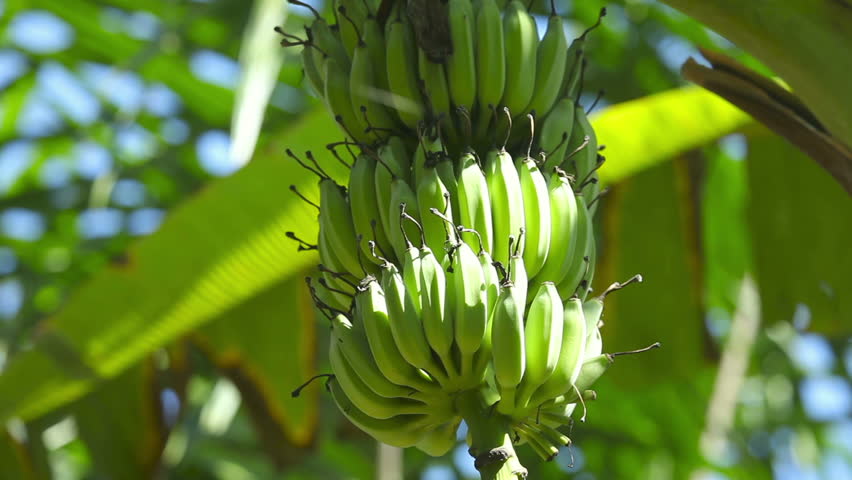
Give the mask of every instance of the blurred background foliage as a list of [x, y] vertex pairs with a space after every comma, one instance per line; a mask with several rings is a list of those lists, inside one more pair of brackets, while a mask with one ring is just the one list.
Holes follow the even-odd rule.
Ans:
[[[314, 95], [303, 87], [297, 50], [278, 48], [273, 25], [297, 33], [310, 13], [275, 1], [4, 0], [0, 2], [0, 440], [0, 477], [13, 479], [202, 478], [230, 479], [401, 478], [382, 468], [376, 445], [342, 418], [317, 381], [293, 399], [289, 393], [313, 374], [329, 371], [324, 354], [328, 330], [306, 299], [302, 279], [316, 259], [283, 235], [291, 229], [307, 239], [316, 234], [314, 213], [287, 190], [292, 183], [315, 199], [314, 180], [285, 159], [284, 149], [321, 151], [340, 136]], [[619, 362], [600, 385], [586, 422], [573, 426], [574, 445], [546, 466], [521, 447], [531, 478], [622, 479], [836, 479], [852, 477], [852, 342], [850, 336], [852, 249], [852, 201], [825, 172], [786, 143], [712, 97], [683, 87], [679, 66], [701, 46], [726, 53], [766, 74], [768, 70], [720, 36], [663, 4], [646, 0], [608, 1], [609, 16], [591, 39], [584, 106], [603, 90], [595, 122], [610, 159], [601, 172], [612, 188], [600, 208], [597, 289], [641, 272], [646, 282], [609, 297], [604, 336], [609, 351], [630, 349], [659, 339], [665, 349]], [[459, 448], [440, 460], [406, 450], [402, 475], [407, 479], [477, 478], [460, 433]], [[573, 38], [595, 20], [601, 1], [559, 2]], [[327, 13], [327, 1], [310, 3]]]

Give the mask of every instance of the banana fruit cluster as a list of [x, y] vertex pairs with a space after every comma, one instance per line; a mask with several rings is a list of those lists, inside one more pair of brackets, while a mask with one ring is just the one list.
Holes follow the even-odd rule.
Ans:
[[[450, 151], [457, 155], [467, 144], [479, 149], [501, 142], [510, 129], [511, 118], [524, 123], [531, 112], [543, 124], [542, 120], [553, 114], [559, 118], [549, 122], [558, 143], [563, 133], [570, 135], [570, 128], [563, 121], [568, 114], [557, 107], [559, 98], [577, 98], [581, 82], [585, 33], [569, 45], [564, 32], [563, 18], [552, 11], [544, 35], [540, 38], [536, 21], [521, 0], [484, 0], [408, 1], [427, 5], [443, 21], [446, 34], [448, 54], [436, 58], [428, 42], [441, 42], [424, 36], [417, 24], [418, 19], [400, 5], [407, 2], [397, 0], [389, 12], [381, 12], [384, 0], [333, 0], [335, 23], [331, 24], [318, 14], [312, 24], [306, 27], [306, 40], [292, 42], [293, 35], [285, 35], [285, 44], [303, 46], [302, 57], [306, 78], [349, 137], [362, 144], [377, 144], [394, 135], [410, 137], [424, 125], [437, 126]], [[507, 141], [510, 148], [519, 147], [524, 135], [516, 135]], [[557, 154], [566, 154], [564, 147]]]
[[[550, 459], [571, 440], [558, 429], [570, 423], [575, 408], [596, 396], [590, 389], [618, 354], [603, 354], [600, 331], [604, 296], [625, 285], [616, 283], [599, 297], [587, 298], [595, 269], [596, 245], [592, 221], [600, 194], [597, 171], [603, 161], [594, 131], [578, 98], [582, 82], [585, 33], [568, 45], [561, 18], [552, 11], [542, 38], [524, 1], [470, 0], [424, 1], [334, 0], [335, 25], [316, 15], [304, 42], [284, 33], [286, 42], [303, 45], [302, 58], [306, 75], [350, 140], [344, 143], [353, 157], [348, 185], [338, 185], [309, 154], [313, 167], [295, 158], [320, 177], [319, 274], [308, 282], [316, 305], [331, 323], [329, 355], [333, 375], [327, 384], [337, 404], [351, 422], [381, 442], [400, 447], [416, 447], [436, 457], [452, 449], [463, 413], [471, 410], [459, 402], [474, 393], [484, 416], [498, 416], [509, 426], [512, 441], [529, 444], [542, 458]], [[440, 29], [425, 33], [411, 9], [430, 8], [429, 15], [446, 18], [446, 45], [441, 45]]]
[[[382, 442], [398, 446], [414, 446], [438, 456], [451, 447], [460, 418], [453, 401], [460, 392], [478, 390], [497, 414], [509, 418], [516, 434], [548, 459], [568, 439], [555, 428], [567, 423], [576, 404], [589, 396], [586, 392], [612, 360], [603, 353], [598, 327], [603, 304], [600, 298], [586, 299], [594, 270], [595, 244], [589, 203], [577, 161], [573, 158], [552, 167], [525, 154], [513, 156], [504, 148], [489, 149], [482, 158], [472, 148], [453, 159], [440, 139], [423, 137], [411, 154], [400, 137], [391, 137], [376, 150], [364, 147], [352, 164], [348, 189], [323, 176], [320, 181], [321, 203], [318, 240], [320, 279], [311, 287], [317, 304], [332, 322], [330, 357], [334, 377], [329, 386], [340, 408], [352, 422]], [[579, 151], [588, 149], [589, 128]]]

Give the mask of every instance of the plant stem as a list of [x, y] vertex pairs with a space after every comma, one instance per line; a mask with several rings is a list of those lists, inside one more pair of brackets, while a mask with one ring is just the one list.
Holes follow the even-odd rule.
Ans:
[[484, 403], [478, 391], [473, 390], [463, 393], [458, 397], [456, 406], [467, 424], [471, 441], [469, 452], [476, 460], [475, 465], [480, 474], [481, 480], [523, 480], [526, 476], [527, 471], [521, 464], [514, 450], [510, 433], [510, 422], [508, 418], [495, 412]]

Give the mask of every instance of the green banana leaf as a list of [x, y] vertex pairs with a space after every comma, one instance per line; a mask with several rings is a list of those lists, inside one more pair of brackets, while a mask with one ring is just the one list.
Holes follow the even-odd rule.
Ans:
[[851, 331], [849, 320], [852, 316], [852, 276], [852, 251], [849, 240], [852, 236], [852, 200], [832, 178], [814, 162], [775, 135], [761, 135], [750, 139], [748, 162], [748, 189], [749, 193], [748, 216], [756, 277], [760, 291], [763, 322], [769, 324], [779, 321], [792, 321], [797, 310], [809, 313], [809, 329], [832, 335], [848, 335]]
[[153, 359], [149, 357], [115, 377], [103, 383], [95, 390], [75, 403], [72, 408], [78, 433], [88, 450], [97, 471], [107, 478], [118, 478], [130, 480], [152, 479], [159, 465], [160, 455], [165, 444], [168, 432], [163, 415], [160, 391]]
[[745, 2], [738, 0], [662, 0], [667, 4], [702, 22], [753, 55], [782, 77], [834, 136], [852, 147], [852, 95], [849, 90], [849, 73], [852, 69], [852, 56], [847, 51], [852, 42], [852, 4], [845, 0], [774, 0], [758, 2]]
[[598, 265], [594, 280], [595, 292], [601, 292], [614, 281], [622, 282], [636, 274], [641, 274], [645, 281], [609, 294], [606, 298], [601, 331], [606, 352], [630, 351], [661, 341], [662, 347], [640, 355], [619, 357], [607, 374], [620, 384], [637, 386], [688, 378], [705, 365], [703, 314], [700, 294], [702, 277], [696, 233], [696, 215], [691, 197], [693, 187], [690, 183], [686, 160], [680, 159], [649, 169], [613, 186], [602, 211], [600, 235], [603, 241], [598, 253]]
[[285, 231], [294, 230], [307, 239], [316, 238], [316, 212], [287, 190], [291, 182], [307, 195], [317, 199], [316, 179], [284, 156], [282, 142], [298, 151], [323, 145], [335, 127], [324, 112], [315, 112], [281, 134], [278, 142], [268, 142], [250, 165], [233, 176], [214, 183], [172, 212], [159, 232], [138, 242], [128, 250], [125, 261], [112, 265], [83, 285], [59, 313], [45, 322], [36, 347], [12, 359], [0, 379], [0, 419], [16, 415], [31, 419], [82, 395], [98, 381], [115, 375], [141, 358], [280, 281], [298, 273], [316, 262], [314, 253], [296, 253], [296, 244], [285, 237]]
[[[0, 379], [0, 420], [15, 416], [34, 418], [83, 395], [102, 379], [114, 376], [141, 358], [285, 279], [293, 277], [317, 260], [312, 253], [296, 253], [296, 244], [284, 237], [285, 230], [293, 230], [308, 241], [316, 236], [316, 212], [286, 190], [292, 182], [309, 198], [317, 199], [316, 178], [282, 155], [287, 146], [299, 154], [306, 149], [324, 150], [324, 144], [338, 136], [337, 127], [325, 112], [314, 111], [264, 145], [249, 165], [233, 176], [214, 182], [199, 194], [171, 212], [160, 231], [129, 248], [126, 261], [112, 265], [84, 284], [58, 314], [48, 319], [34, 348], [11, 359]], [[667, 159], [669, 155], [697, 147], [743, 126], [749, 119], [711, 94], [695, 89], [684, 89], [648, 98], [649, 115], [641, 116], [643, 99], [610, 109], [614, 112], [597, 116], [601, 141], [613, 145], [612, 160], [602, 173], [608, 180], [620, 179]], [[334, 178], [345, 178], [346, 173], [338, 163], [330, 160], [322, 165]], [[701, 122], [686, 122], [690, 110], [704, 116]], [[642, 140], [646, 138], [661, 138], [658, 142]]]
[[734, 131], [740, 130], [753, 122], [750, 117], [724, 100], [697, 87], [692, 86], [667, 91], [611, 106], [590, 119], [596, 132], [599, 144], [607, 146], [602, 153], [608, 159], [598, 172], [603, 183], [615, 183], [640, 171], [705, 144]]
[[303, 278], [310, 271], [302, 270], [235, 307], [193, 333], [190, 338], [240, 390], [244, 406], [248, 408], [264, 446], [279, 467], [298, 459], [298, 452], [293, 447], [305, 447], [311, 444], [318, 419], [318, 396], [322, 390], [322, 381], [314, 381], [295, 398], [290, 393], [314, 375], [316, 358], [316, 320], [311, 299]]

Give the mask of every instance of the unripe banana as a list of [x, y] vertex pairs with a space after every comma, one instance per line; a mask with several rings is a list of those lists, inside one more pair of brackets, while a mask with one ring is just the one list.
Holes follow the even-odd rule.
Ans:
[[[333, 250], [328, 246], [327, 235], [324, 228], [321, 225], [318, 235], [318, 248], [320, 255], [320, 260], [326, 271], [321, 271], [321, 275], [328, 288], [322, 288], [318, 289], [318, 293], [323, 292], [323, 300], [330, 306], [340, 311], [348, 311], [351, 304], [352, 297], [342, 293], [342, 291], [354, 296], [354, 291], [350, 285], [344, 280], [333, 275], [327, 272], [346, 272], [335, 255]], [[343, 277], [350, 281], [354, 281], [350, 274]]]
[[475, 19], [471, 0], [449, 0], [448, 8], [450, 32], [454, 52], [446, 60], [446, 71], [451, 98], [454, 105], [465, 107], [469, 112], [473, 111], [477, 88], [474, 44], [475, 24]]
[[[393, 338], [400, 353], [407, 363], [423, 370], [442, 384], [446, 383], [446, 377], [442, 370], [434, 360], [414, 301], [419, 299], [419, 290], [411, 292], [406, 288], [403, 276], [394, 268], [385, 268], [383, 273], [382, 286], [385, 292], [390, 322], [390, 326]], [[420, 250], [413, 246], [408, 249], [406, 256], [405, 265], [410, 269], [420, 269], [414, 263], [419, 262]]]
[[390, 24], [387, 36], [387, 49], [386, 58], [387, 80], [393, 107], [404, 124], [412, 129], [417, 128], [418, 124], [424, 117], [424, 105], [418, 82], [417, 49], [412, 32], [407, 23], [400, 21], [395, 21]]
[[546, 282], [541, 284], [528, 310], [524, 332], [526, 361], [526, 369], [521, 383], [518, 390], [516, 405], [520, 408], [524, 408], [533, 392], [550, 377], [557, 367], [559, 360], [563, 334], [563, 308], [561, 300], [555, 286], [552, 282]]
[[378, 368], [370, 350], [369, 345], [363, 330], [355, 330], [351, 322], [344, 315], [338, 315], [332, 318], [332, 328], [331, 332], [333, 341], [338, 343], [340, 349], [348, 363], [358, 375], [361, 380], [373, 391], [380, 396], [390, 398], [398, 397], [403, 398], [409, 398], [418, 394], [410, 388], [395, 384], [386, 378]]
[[401, 415], [382, 420], [371, 417], [356, 407], [347, 396], [337, 381], [331, 379], [328, 385], [334, 399], [344, 416], [357, 427], [375, 439], [386, 444], [402, 448], [413, 446], [420, 441], [425, 430], [435, 421], [434, 417], [427, 415]]
[[551, 239], [551, 216], [549, 195], [547, 182], [533, 159], [529, 157], [524, 157], [516, 161], [523, 198], [525, 227], [523, 255], [525, 267], [529, 277], [534, 277], [542, 268], [547, 258]]
[[415, 446], [428, 455], [435, 457], [440, 457], [447, 454], [457, 443], [456, 431], [462, 418], [459, 417], [451, 421], [438, 426], [424, 433], [421, 439]]
[[419, 222], [420, 218], [416, 195], [406, 181], [401, 178], [393, 178], [391, 185], [391, 202], [387, 206], [390, 226], [389, 233], [390, 241], [396, 254], [397, 258], [403, 258], [407, 247], [405, 238], [420, 240], [420, 232], [412, 222], [402, 219], [400, 208], [403, 203], [406, 207], [405, 212]]
[[334, 9], [337, 19], [337, 23], [340, 33], [340, 37], [349, 57], [353, 57], [354, 52], [362, 38], [358, 30], [367, 18], [368, 12], [367, 8], [362, 0], [335, 0], [334, 5]]
[[422, 49], [418, 49], [418, 69], [426, 97], [426, 102], [432, 116], [436, 119], [443, 116], [444, 120], [443, 125], [446, 128], [449, 124], [450, 116], [450, 101], [446, 76], [443, 65], [434, 63], [428, 59], [426, 54]]
[[419, 138], [419, 142], [414, 154], [412, 169], [412, 182], [415, 187], [419, 185], [424, 176], [427, 165], [433, 166], [437, 164], [441, 158], [445, 155], [445, 147], [440, 138], [440, 137], [431, 138], [424, 135]]
[[331, 367], [336, 379], [347, 396], [356, 407], [371, 417], [378, 419], [387, 419], [397, 415], [410, 414], [429, 414], [433, 407], [421, 402], [404, 398], [390, 398], [379, 396], [364, 383], [344, 357], [337, 342], [332, 339], [330, 343], [329, 358]]
[[[397, 124], [382, 102], [387, 102], [385, 91], [377, 89], [379, 73], [383, 76], [385, 71], [384, 65], [378, 66], [373, 64], [375, 55], [371, 52], [378, 48], [370, 48], [362, 41], [355, 49], [352, 59], [352, 65], [349, 77], [349, 85], [352, 107], [353, 111], [357, 117], [360, 130], [368, 134], [372, 138], [384, 139], [388, 134], [388, 130], [392, 130]], [[378, 30], [374, 20], [370, 20], [368, 24], [373, 25], [372, 31]], [[381, 67], [380, 72], [375, 69]], [[378, 46], [383, 46], [380, 42]]]
[[605, 7], [600, 12], [597, 22], [593, 25], [585, 30], [579, 37], [572, 41], [567, 53], [566, 67], [562, 88], [559, 95], [561, 97], [568, 97], [572, 99], [576, 102], [580, 91], [583, 69], [585, 44], [587, 35], [601, 23], [601, 20], [606, 13]]
[[560, 295], [564, 298], [571, 296], [574, 292], [590, 266], [587, 260], [591, 252], [592, 245], [594, 242], [594, 235], [592, 221], [586, 206], [585, 200], [582, 195], [576, 196], [577, 208], [577, 228], [574, 237], [574, 248], [568, 258], [570, 262], [566, 269], [567, 274], [557, 285]]
[[[360, 245], [364, 257], [378, 265], [382, 263], [371, 251], [367, 240], [373, 240], [384, 254], [391, 257], [389, 261], [395, 260], [395, 256], [379, 215], [380, 208], [375, 187], [375, 179], [377, 168], [382, 168], [372, 156], [363, 154], [357, 157], [350, 171], [349, 187], [349, 203], [356, 234], [362, 238]], [[388, 183], [388, 194], [390, 185]]]
[[328, 108], [331, 113], [340, 124], [346, 134], [352, 137], [356, 142], [369, 143], [370, 138], [361, 127], [361, 122], [352, 107], [349, 85], [350, 69], [348, 64], [343, 64], [333, 57], [327, 57], [325, 61], [325, 88], [324, 97]]
[[319, 216], [320, 225], [325, 232], [328, 245], [335, 253], [341, 264], [347, 271], [356, 277], [361, 277], [363, 273], [357, 246], [357, 238], [344, 188], [337, 184], [332, 180], [327, 178], [320, 181], [321, 208]]
[[553, 106], [560, 92], [565, 71], [565, 65], [567, 58], [568, 43], [565, 35], [562, 17], [552, 11], [548, 21], [547, 30], [542, 40], [538, 45], [536, 65], [537, 69], [533, 96], [529, 104], [528, 109], [535, 112], [539, 118], [544, 118]]
[[558, 454], [558, 447], [554, 445], [547, 439], [527, 424], [521, 424], [514, 426], [518, 431], [519, 436], [528, 443], [536, 454], [545, 461], [552, 461]]
[[[603, 375], [613, 362], [615, 358], [610, 354], [602, 354], [595, 357], [587, 358], [583, 363], [577, 379], [574, 384], [575, 392], [582, 392], [588, 389]], [[570, 400], [571, 396], [565, 396]]]
[[551, 281], [557, 284], [567, 275], [567, 269], [571, 262], [571, 256], [576, 242], [575, 235], [577, 227], [577, 202], [571, 185], [565, 173], [558, 170], [549, 177], [548, 188], [552, 218], [559, 221], [552, 222], [550, 247], [545, 264], [533, 280], [538, 283]]
[[[525, 225], [524, 214], [523, 195], [517, 171], [512, 161], [511, 155], [504, 150], [490, 150], [486, 157], [485, 174], [488, 187], [493, 221], [494, 239], [492, 246], [492, 256], [494, 260], [506, 265], [510, 257], [509, 246], [509, 237], [519, 238], [520, 232]], [[523, 241], [521, 241], [520, 251], [523, 251]]]
[[460, 372], [461, 376], [470, 380], [473, 385], [481, 384], [483, 371], [474, 371], [474, 354], [480, 349], [485, 334], [488, 321], [488, 308], [487, 288], [483, 271], [476, 254], [466, 242], [460, 242], [453, 252], [452, 273], [447, 274], [451, 283], [449, 288], [455, 291], [454, 299], [456, 304], [451, 307], [454, 311], [455, 342], [461, 354], [460, 359]]
[[[431, 212], [433, 208], [444, 215], [449, 220], [453, 219], [452, 207], [449, 201], [449, 192], [440, 177], [436, 167], [426, 167], [417, 189], [417, 202], [420, 212], [421, 223], [427, 244], [432, 251], [442, 255], [445, 250], [445, 245], [448, 240], [448, 230], [452, 230], [445, 220]], [[454, 239], [454, 232], [450, 232], [450, 236]]]
[[535, 78], [537, 55], [537, 48], [539, 41], [536, 23], [534, 19], [520, 0], [512, 0], [507, 6], [504, 17], [505, 52], [506, 58], [506, 82], [501, 104], [508, 108], [513, 117], [519, 117], [525, 112], [532, 98], [536, 82]]
[[318, 66], [315, 61], [315, 58], [312, 51], [315, 49], [305, 44], [300, 54], [306, 79], [316, 94], [321, 97], [324, 92], [324, 80]]
[[563, 317], [563, 323], [560, 353], [558, 363], [553, 373], [535, 392], [525, 407], [534, 408], [548, 400], [571, 392], [572, 386], [576, 380], [585, 357], [585, 347], [587, 335], [587, 322], [584, 316], [584, 307], [581, 301], [576, 297], [572, 297], [564, 304]]
[[[509, 259], [508, 268], [508, 276], [510, 281], [514, 284], [517, 302], [527, 305], [532, 299], [528, 297], [528, 291], [529, 279], [522, 256], [516, 247]], [[515, 242], [514, 245], [517, 246], [519, 242]]]
[[[582, 106], [576, 104], [574, 113], [575, 117], [572, 133], [568, 143], [569, 153], [578, 148], [586, 141], [586, 137], [588, 137], [588, 143], [573, 156], [569, 162], [575, 162], [577, 178], [579, 182], [585, 181], [597, 165], [598, 153], [598, 144], [595, 132], [588, 120], [587, 116]], [[595, 197], [589, 196], [592, 185], [597, 185], [589, 182], [583, 190], [583, 194], [587, 197], [587, 201], [591, 201]]]
[[511, 282], [507, 282], [502, 285], [501, 292], [491, 314], [491, 325], [492, 363], [495, 377], [501, 398], [496, 409], [502, 413], [507, 414], [512, 412], [514, 408], [516, 387], [520, 384], [525, 371], [526, 363], [524, 332], [524, 301], [517, 302], [516, 288]]
[[[388, 205], [391, 205], [391, 190], [393, 179], [398, 177], [407, 182], [410, 174], [410, 163], [404, 143], [400, 137], [389, 137], [388, 141], [381, 145], [378, 150], [379, 163], [376, 167], [374, 182], [378, 212], [386, 237], [391, 244], [391, 239], [401, 235], [398, 229], [392, 231]], [[398, 207], [394, 215], [399, 216]]]
[[574, 103], [572, 99], [568, 98], [562, 98], [557, 103], [542, 123], [542, 127], [539, 140], [539, 146], [546, 156], [544, 171], [551, 172], [553, 168], [562, 164], [566, 157], [569, 140], [573, 131], [574, 119]]
[[449, 376], [456, 376], [458, 371], [452, 359], [451, 350], [454, 338], [454, 327], [451, 316], [447, 315], [446, 304], [446, 277], [440, 262], [427, 245], [421, 248], [421, 288], [420, 292], [421, 302], [421, 315], [424, 331], [431, 347], [440, 358]]
[[483, 272], [483, 277], [485, 284], [487, 304], [486, 310], [489, 319], [480, 349], [475, 353], [474, 366], [474, 371], [484, 371], [491, 361], [492, 343], [492, 330], [493, 324], [492, 317], [495, 305], [501, 293], [500, 280], [496, 268], [492, 265], [493, 261], [489, 253], [481, 248], [478, 254], [478, 259]]
[[384, 293], [378, 282], [372, 277], [368, 277], [365, 281], [366, 285], [362, 284], [363, 291], [358, 293], [355, 298], [356, 316], [363, 324], [369, 344], [377, 365], [384, 376], [393, 383], [411, 387], [422, 392], [433, 392], [437, 389], [436, 385], [425, 380], [402, 356], [397, 346], [392, 333]]
[[348, 69], [350, 62], [350, 58], [340, 39], [338, 30], [334, 27], [330, 27], [326, 21], [321, 18], [317, 18], [311, 25], [308, 34], [309, 39], [317, 48], [310, 48], [314, 63], [322, 73], [326, 57], [334, 57], [340, 64]]
[[489, 105], [496, 108], [502, 99], [506, 80], [506, 60], [503, 27], [500, 10], [494, 0], [481, 0], [476, 21], [476, 53], [477, 91], [479, 107], [478, 123], [487, 126], [491, 113], [489, 109]]
[[487, 182], [484, 174], [475, 155], [471, 150], [461, 155], [460, 164], [460, 172], [458, 176], [458, 220], [459, 224], [474, 230], [479, 234], [478, 238], [472, 233], [461, 233], [462, 239], [470, 245], [475, 245], [480, 238], [484, 250], [491, 251], [493, 238], [492, 214]]
[[366, 43], [371, 60], [374, 82], [374, 87], [381, 96], [378, 99], [382, 105], [392, 106], [392, 101], [384, 96], [388, 88], [386, 58], [387, 50], [385, 45], [386, 43], [382, 29], [374, 17], [369, 16], [363, 24], [364, 34], [364, 43]]

